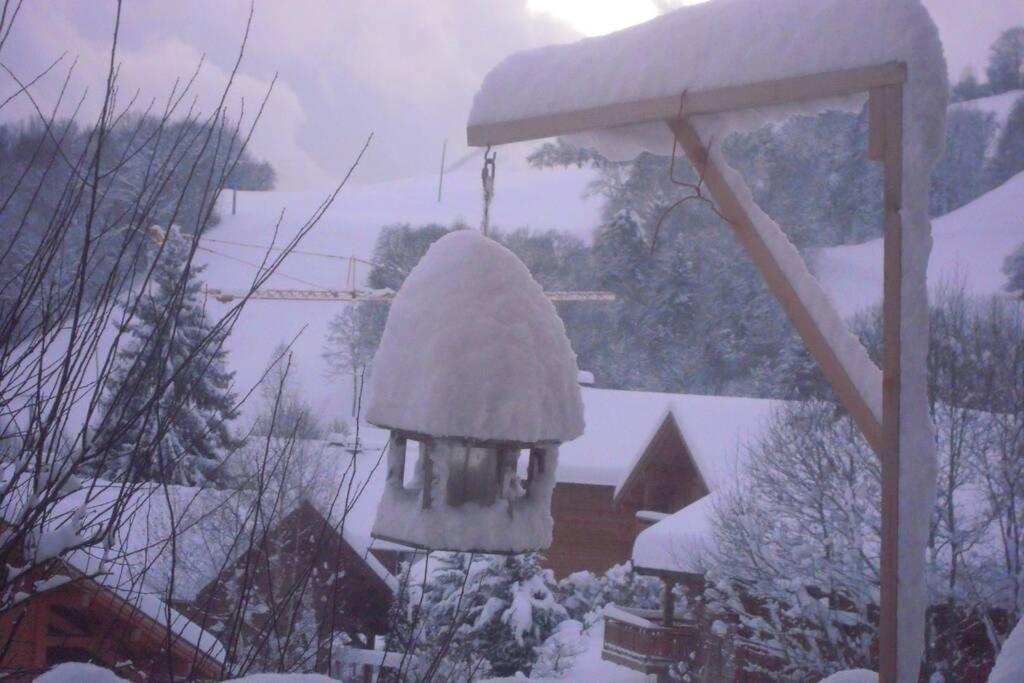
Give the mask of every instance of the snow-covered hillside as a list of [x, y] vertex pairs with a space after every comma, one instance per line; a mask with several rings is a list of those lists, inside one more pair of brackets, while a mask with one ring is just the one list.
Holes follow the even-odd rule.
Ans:
[[1002, 129], [1008, 119], [1010, 111], [1015, 103], [1024, 96], [1024, 90], [1011, 90], [1000, 94], [955, 103], [950, 106], [950, 110], [969, 109], [978, 109], [984, 112], [993, 114], [998, 128]]
[[[961, 281], [971, 295], [986, 296], [1001, 292], [1007, 279], [1002, 272], [1003, 261], [1013, 248], [1024, 242], [1024, 174], [1019, 174], [997, 188], [968, 204], [933, 221], [933, 246], [928, 268], [928, 286], [932, 292], [945, 281]], [[851, 316], [880, 302], [882, 287], [882, 239], [876, 239], [861, 244], [822, 249], [813, 255], [812, 268], [841, 315]]]
[[[480, 178], [474, 164], [468, 168], [446, 175], [442, 202], [437, 201], [437, 178], [415, 178], [379, 184], [346, 186], [318, 225], [301, 241], [298, 250], [370, 259], [380, 227], [397, 223], [423, 224], [433, 222], [449, 225], [461, 221], [473, 226], [479, 225], [482, 204]], [[265, 370], [276, 346], [297, 337], [294, 360], [304, 395], [325, 418], [350, 415], [351, 379], [331, 377], [322, 355], [330, 319], [348, 303], [253, 300], [247, 305], [228, 341], [229, 364], [236, 373], [236, 385], [240, 391], [248, 390]], [[276, 244], [283, 244], [296, 233], [325, 197], [326, 191], [308, 192], [239, 192], [236, 215], [231, 214], [231, 194], [221, 197], [222, 223], [212, 230], [197, 259], [208, 266], [203, 276], [209, 288], [228, 290], [247, 288], [263, 255], [262, 249], [239, 244], [269, 245], [274, 238], [275, 225], [283, 213]], [[502, 172], [499, 167], [495, 197], [491, 208], [492, 224], [500, 229], [566, 230], [587, 238], [599, 219], [600, 198], [584, 196], [595, 172], [588, 170], [535, 170]], [[297, 253], [289, 256], [265, 287], [316, 289], [345, 288], [348, 261]], [[211, 298], [207, 306], [214, 317], [228, 309]], [[365, 265], [356, 272], [360, 281], [367, 275]]]

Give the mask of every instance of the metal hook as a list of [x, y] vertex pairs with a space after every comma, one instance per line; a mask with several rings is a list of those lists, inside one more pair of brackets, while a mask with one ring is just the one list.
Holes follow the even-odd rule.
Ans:
[[483, 188], [483, 214], [481, 226], [481, 230], [484, 235], [488, 235], [489, 229], [489, 210], [494, 192], [494, 184], [496, 172], [496, 151], [492, 152], [489, 144], [484, 153], [484, 161], [481, 173], [482, 184]]

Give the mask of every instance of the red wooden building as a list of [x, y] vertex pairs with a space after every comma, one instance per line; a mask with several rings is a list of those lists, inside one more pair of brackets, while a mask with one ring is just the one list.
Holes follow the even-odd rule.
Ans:
[[371, 555], [365, 555], [356, 550], [341, 531], [306, 500], [285, 517], [260, 544], [239, 556], [198, 593], [189, 610], [237, 635], [222, 637], [229, 644], [228, 663], [236, 670], [275, 657], [292, 669], [328, 674], [336, 673], [346, 648], [373, 649], [376, 637], [387, 632], [390, 611], [397, 585], [390, 573]]
[[[112, 670], [119, 676], [135, 681], [169, 680], [173, 678], [216, 679], [222, 675], [223, 649], [213, 636], [174, 610], [170, 610], [171, 621], [168, 625], [166, 605], [150, 595], [126, 595], [86, 576], [70, 564], [58, 563], [49, 573], [50, 577], [67, 577], [66, 584], [26, 601], [25, 607], [12, 609], [0, 618], [0, 641], [3, 645], [0, 673], [15, 680], [29, 680], [53, 666], [67, 662], [92, 662]], [[34, 582], [47, 579], [46, 575], [38, 574], [25, 580]]]

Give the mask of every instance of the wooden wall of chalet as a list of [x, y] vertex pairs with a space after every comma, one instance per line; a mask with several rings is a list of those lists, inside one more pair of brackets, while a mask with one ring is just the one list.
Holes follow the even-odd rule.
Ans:
[[[706, 495], [708, 490], [672, 416], [668, 415], [651, 441], [624, 485], [616, 501], [614, 486], [559, 482], [554, 489], [552, 508], [554, 523], [552, 546], [545, 552], [545, 565], [553, 570], [559, 579], [575, 571], [588, 570], [596, 573], [630, 560], [635, 536], [650, 523], [637, 520], [636, 513], [642, 510], [668, 514], [675, 512]], [[635, 454], [623, 453], [620, 457], [630, 460]]]
[[545, 564], [560, 579], [575, 571], [585, 570], [600, 572], [630, 559], [637, 528], [635, 509], [617, 508], [613, 503], [614, 486], [558, 483], [553, 491], [552, 512], [554, 521], [552, 546], [544, 552]]

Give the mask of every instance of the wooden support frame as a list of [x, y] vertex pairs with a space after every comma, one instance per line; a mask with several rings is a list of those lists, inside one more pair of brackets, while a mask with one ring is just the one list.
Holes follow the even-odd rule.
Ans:
[[[903, 245], [901, 212], [903, 197], [903, 90], [907, 75], [906, 64], [893, 62], [880, 65], [829, 72], [630, 102], [623, 102], [545, 115], [469, 126], [466, 133], [469, 146], [495, 145], [644, 123], [665, 122], [698, 172], [719, 209], [736, 230], [737, 236], [786, 312], [839, 398], [881, 460], [882, 491], [880, 656], [879, 683], [898, 683], [900, 643], [898, 639], [899, 601], [899, 510], [901, 426], [903, 313]], [[868, 93], [870, 129], [867, 156], [884, 166], [883, 349], [880, 396], [867, 396], [844, 365], [795, 282], [764, 239], [723, 169], [718, 168], [713, 156], [689, 120], [690, 116], [782, 105], [854, 95]], [[871, 407], [881, 405], [881, 416]]]

